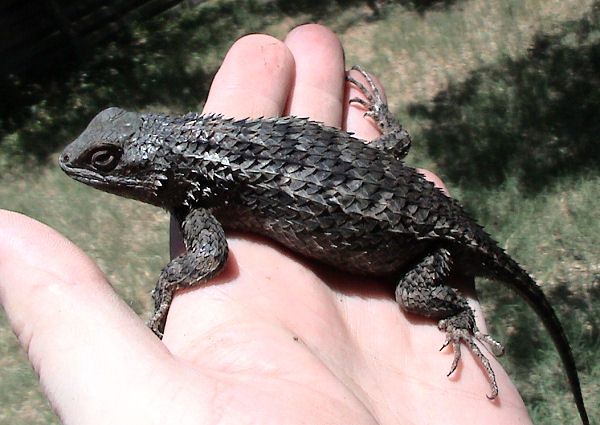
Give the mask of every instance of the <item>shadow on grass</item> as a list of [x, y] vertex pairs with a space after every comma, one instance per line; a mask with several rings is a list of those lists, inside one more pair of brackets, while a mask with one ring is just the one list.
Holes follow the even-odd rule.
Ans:
[[[27, 71], [27, 75], [11, 76], [0, 76], [0, 90], [3, 100], [0, 104], [0, 170], [10, 169], [12, 165], [44, 160], [61, 146], [74, 138], [97, 112], [109, 106], [119, 106], [132, 109], [157, 108], [180, 112], [197, 109], [209, 86], [211, 78], [228, 46], [241, 35], [262, 30], [269, 24], [279, 21], [286, 17], [305, 17], [307, 21], [319, 21], [339, 14], [344, 8], [366, 4], [371, 7], [372, 15], [358, 13], [337, 26], [339, 32], [363, 19], [377, 19], [377, 0], [305, 0], [297, 2], [275, 1], [249, 1], [241, 2], [225, 0], [192, 8], [181, 7], [142, 23], [133, 23], [122, 28], [110, 43], [97, 47], [84, 58]], [[404, 6], [425, 10], [445, 4], [451, 4], [454, 0], [408, 0]]]
[[355, 0], [301, 0], [297, 1], [281, 0], [277, 0], [275, 4], [286, 14], [308, 14], [314, 19], [318, 19], [326, 17], [331, 12], [333, 4], [339, 7], [346, 7], [363, 3], [366, 3], [373, 12], [374, 18], [377, 18], [381, 13], [385, 13], [385, 5], [392, 3], [398, 3], [405, 7], [416, 11], [421, 14], [425, 14], [429, 10], [437, 10], [450, 7], [459, 0]]
[[411, 115], [429, 120], [428, 128], [420, 135], [431, 155], [449, 179], [468, 189], [474, 189], [501, 185], [508, 176], [516, 176], [521, 186], [527, 191], [536, 191], [560, 177], [600, 168], [600, 150], [598, 144], [600, 128], [600, 4], [596, 4], [585, 18], [565, 23], [558, 33], [550, 34], [538, 34], [526, 57], [515, 59], [506, 59], [501, 63], [475, 71], [465, 82], [451, 84], [447, 90], [436, 95], [432, 106], [412, 105], [409, 109]]
[[[204, 4], [197, 8], [181, 7], [141, 23], [128, 24], [107, 44], [98, 47], [83, 60], [55, 64], [43, 70], [29, 70], [26, 75], [12, 76], [0, 76], [0, 90], [3, 100], [0, 104], [0, 170], [10, 170], [12, 166], [46, 160], [49, 154], [54, 152], [74, 138], [97, 112], [109, 106], [119, 106], [130, 109], [141, 110], [148, 108], [178, 112], [197, 110], [209, 87], [211, 79], [228, 47], [241, 35], [262, 30], [269, 24], [295, 14], [305, 14], [313, 21], [340, 10], [339, 2], [323, 0], [316, 9], [311, 1], [300, 2], [293, 11], [279, 7], [277, 3], [224, 1]], [[353, 0], [352, 4], [365, 3], [367, 0]]]
[[412, 8], [420, 14], [423, 15], [431, 10], [436, 10], [445, 9], [450, 7], [459, 2], [458, 0], [400, 0], [400, 3]]
[[180, 9], [176, 12], [166, 13], [146, 22], [125, 27], [114, 40], [91, 53], [84, 62], [59, 65], [45, 75], [36, 75], [3, 77], [0, 81], [0, 89], [4, 100], [0, 107], [0, 157], [5, 163], [0, 165], [9, 169], [13, 163], [42, 160], [75, 137], [96, 113], [106, 107], [115, 105], [140, 110], [148, 106], [177, 111], [195, 110], [204, 97], [210, 82], [209, 78], [216, 68], [218, 58], [241, 33], [255, 31], [263, 27], [268, 17], [266, 11], [245, 9], [233, 2], [223, 2], [201, 9]]

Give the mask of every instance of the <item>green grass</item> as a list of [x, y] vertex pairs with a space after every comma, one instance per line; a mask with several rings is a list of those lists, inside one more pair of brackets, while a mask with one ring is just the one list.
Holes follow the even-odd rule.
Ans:
[[[150, 307], [149, 291], [167, 257], [167, 215], [158, 210], [89, 189], [68, 179], [55, 167], [56, 153], [99, 109], [114, 104], [140, 110], [198, 110], [210, 80], [228, 46], [243, 33], [263, 30], [281, 37], [297, 23], [318, 20], [333, 27], [343, 40], [349, 64], [359, 63], [376, 73], [385, 85], [392, 106], [413, 136], [414, 148], [407, 160], [410, 164], [429, 167], [442, 176], [455, 194], [498, 241], [534, 275], [557, 309], [576, 354], [585, 396], [591, 416], [598, 416], [600, 382], [599, 281], [600, 238], [596, 211], [600, 210], [600, 156], [597, 142], [600, 131], [600, 7], [591, 1], [473, 1], [415, 2], [391, 3], [376, 20], [362, 1], [343, 8], [334, 2], [296, 2], [293, 10], [285, 3], [210, 1], [201, 8], [165, 15], [144, 24], [134, 25], [119, 39], [81, 65], [70, 68], [45, 85], [25, 83], [10, 92], [12, 109], [0, 115], [0, 207], [20, 211], [50, 225], [71, 238], [99, 263], [121, 296], [141, 315], [147, 315]], [[577, 423], [575, 411], [559, 360], [549, 339], [528, 307], [517, 297], [495, 283], [480, 282], [481, 295], [494, 336], [506, 343], [508, 351], [503, 361], [520, 390], [536, 423], [551, 424]], [[58, 423], [37, 388], [36, 380], [3, 317], [0, 328], [0, 425]]]
[[[532, 197], [522, 197], [515, 190], [515, 181], [510, 181], [498, 189], [486, 192], [487, 197], [478, 208], [486, 211], [489, 229], [501, 242], [503, 247], [522, 263], [542, 287], [554, 306], [562, 321], [576, 356], [583, 382], [584, 393], [590, 412], [596, 412], [599, 368], [597, 360], [600, 347], [598, 339], [598, 316], [600, 309], [594, 301], [598, 296], [598, 260], [600, 252], [600, 236], [597, 231], [598, 223], [593, 212], [597, 210], [600, 193], [599, 176], [586, 175], [581, 177], [566, 179]], [[502, 361], [527, 403], [535, 423], [576, 423], [571, 395], [566, 384], [560, 360], [548, 335], [531, 310], [518, 296], [505, 290], [495, 282], [482, 282], [478, 289], [491, 324], [490, 332], [505, 343], [507, 354]]]
[[[67, 177], [55, 166], [48, 165], [37, 169], [41, 176], [34, 177], [24, 174], [2, 179], [0, 191], [1, 207], [20, 212], [38, 219], [60, 231], [84, 249], [97, 262], [117, 291], [136, 312], [147, 318], [151, 305], [150, 290], [162, 267], [168, 261], [167, 240], [167, 214], [157, 209], [96, 191], [78, 184]], [[0, 424], [40, 424], [59, 423], [39, 391], [37, 381], [2, 313], [0, 320]]]

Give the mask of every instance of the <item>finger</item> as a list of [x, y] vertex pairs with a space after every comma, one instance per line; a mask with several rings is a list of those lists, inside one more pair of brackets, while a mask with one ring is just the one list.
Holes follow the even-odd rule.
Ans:
[[[148, 376], [156, 375], [156, 360], [168, 357], [167, 351], [128, 306], [119, 299], [96, 266], [80, 249], [49, 227], [22, 215], [0, 210], [0, 301], [12, 327], [40, 378], [44, 390], [64, 423], [96, 423], [87, 416], [110, 405], [127, 404], [123, 398], [116, 400], [117, 394], [136, 394], [142, 386], [148, 385]], [[77, 400], [77, 406], [73, 406], [73, 400]]]
[[[347, 106], [347, 112], [346, 127], [347, 131], [354, 133], [358, 137], [364, 140], [373, 140], [382, 134], [376, 122], [371, 118], [365, 116], [366, 109], [361, 104], [348, 102], [353, 98], [359, 98], [367, 100], [365, 94], [354, 84], [346, 81], [346, 96], [345, 103]], [[350, 70], [349, 75], [364, 85], [368, 89], [370, 88], [369, 84], [363, 75], [359, 72], [355, 70]], [[371, 76], [385, 100], [385, 92], [381, 84], [372, 74]]]
[[284, 41], [294, 56], [296, 68], [295, 82], [291, 90], [286, 114], [304, 117], [309, 117], [313, 120], [323, 122], [329, 126], [341, 127], [343, 115], [343, 101], [345, 74], [344, 69], [344, 55], [340, 41], [332, 31], [325, 27], [315, 24], [308, 24], [296, 28], [289, 33]]
[[280, 41], [270, 36], [262, 34], [253, 34], [241, 38], [231, 47], [214, 79], [203, 112], [218, 112], [230, 117], [240, 118], [267, 116], [277, 116], [282, 114], [294, 76], [294, 59], [285, 45]]

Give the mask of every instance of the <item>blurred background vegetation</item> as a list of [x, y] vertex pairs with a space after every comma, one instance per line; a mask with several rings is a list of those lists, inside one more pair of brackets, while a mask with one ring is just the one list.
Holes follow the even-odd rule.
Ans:
[[[440, 175], [463, 204], [542, 285], [562, 319], [577, 358], [585, 398], [592, 417], [600, 417], [600, 334], [599, 330], [600, 260], [598, 213], [600, 209], [600, 2], [589, 0], [505, 0], [499, 3], [480, 0], [326, 1], [214, 0], [180, 3], [150, 18], [135, 17], [113, 21], [110, 36], [90, 44], [73, 43], [78, 54], [3, 69], [0, 80], [0, 207], [23, 212], [61, 231], [97, 260], [117, 290], [138, 313], [147, 317], [150, 307], [149, 293], [161, 267], [167, 262], [167, 215], [161, 211], [89, 189], [66, 178], [56, 166], [57, 153], [103, 108], [116, 105], [133, 110], [199, 111], [211, 81], [228, 47], [239, 37], [250, 32], [266, 32], [282, 38], [292, 27], [305, 22], [321, 22], [336, 30], [344, 44], [348, 63], [363, 65], [383, 81], [391, 106], [415, 140], [407, 163], [431, 169]], [[505, 343], [508, 351], [502, 361], [518, 386], [536, 423], [551, 424], [577, 423], [575, 409], [559, 360], [547, 335], [527, 306], [511, 293], [491, 281], [478, 285], [493, 335]], [[0, 424], [58, 424], [38, 388], [37, 382], [3, 315], [0, 319]]]

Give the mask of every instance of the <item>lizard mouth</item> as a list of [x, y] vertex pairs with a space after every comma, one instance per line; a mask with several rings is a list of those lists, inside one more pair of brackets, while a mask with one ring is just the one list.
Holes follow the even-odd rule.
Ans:
[[120, 185], [124, 185], [128, 187], [137, 187], [141, 188], [146, 187], [139, 179], [133, 178], [105, 176], [94, 171], [70, 166], [61, 161], [60, 164], [61, 169], [68, 175], [74, 179], [83, 183], [96, 187], [111, 185], [117, 182]]
[[136, 178], [121, 176], [117, 177], [111, 176], [106, 176], [91, 170], [70, 166], [61, 159], [60, 164], [61, 169], [68, 175], [75, 180], [103, 191], [148, 202], [157, 197], [157, 185], [152, 184], [147, 181]]

